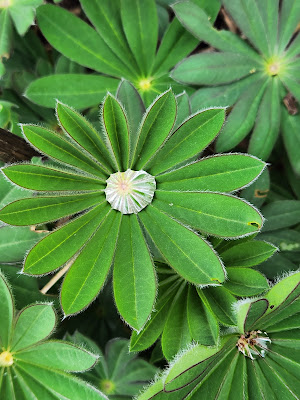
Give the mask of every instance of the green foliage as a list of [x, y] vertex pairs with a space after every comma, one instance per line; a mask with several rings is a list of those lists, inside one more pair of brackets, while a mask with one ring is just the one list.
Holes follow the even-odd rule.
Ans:
[[97, 361], [98, 356], [79, 347], [63, 341], [46, 340], [51, 334], [55, 328], [56, 322], [56, 316], [51, 303], [38, 303], [25, 307], [16, 315], [11, 290], [4, 276], [0, 274], [0, 294], [1, 298], [0, 309], [1, 316], [0, 335], [0, 394], [2, 399], [15, 399], [42, 398], [46, 400], [63, 398], [73, 400], [85, 398], [94, 399], [106, 399], [104, 394], [67, 372], [80, 372], [92, 368]]
[[178, 355], [170, 365], [169, 369], [157, 381], [138, 397], [139, 400], [154, 399], [165, 399], [180, 400], [184, 398], [197, 399], [204, 397], [218, 399], [222, 398], [231, 399], [241, 398], [245, 396], [251, 400], [263, 398], [275, 398], [279, 392], [283, 399], [296, 399], [300, 389], [298, 376], [300, 371], [299, 354], [299, 283], [300, 273], [298, 272], [283, 279], [273, 286], [265, 296], [257, 299], [246, 299], [239, 302], [235, 308], [237, 326], [233, 333], [224, 332], [220, 344], [214, 347], [208, 347], [198, 344], [192, 346]]
[[294, 117], [288, 116], [281, 103], [285, 95], [289, 92], [300, 102], [299, 57], [299, 40], [293, 36], [300, 17], [299, 1], [283, 0], [280, 12], [278, 0], [271, 1], [265, 0], [258, 2], [254, 0], [222, 0], [223, 5], [248, 40], [243, 40], [232, 32], [214, 29], [212, 24], [204, 10], [192, 2], [186, 1], [175, 3], [173, 8], [179, 20], [197, 39], [202, 40], [218, 50], [213, 52], [196, 54], [179, 63], [172, 72], [171, 76], [180, 83], [192, 85], [213, 86], [201, 89], [192, 96], [193, 109], [214, 106], [232, 107], [227, 122], [218, 138], [216, 146], [217, 151], [228, 151], [237, 145], [253, 130], [248, 150], [252, 154], [264, 159], [268, 159], [278, 137], [282, 113], [285, 127], [285, 142], [287, 151], [295, 169], [298, 170], [299, 157], [291, 147], [291, 143], [287, 136], [292, 137], [287, 124], [295, 125]]
[[154, 376], [158, 372], [157, 368], [140, 358], [135, 354], [128, 352], [128, 340], [124, 339], [115, 339], [111, 340], [106, 344], [104, 354], [95, 343], [76, 331], [72, 336], [67, 335], [67, 339], [79, 345], [84, 345], [86, 349], [93, 353], [100, 354], [100, 360], [94, 369], [83, 374], [86, 379], [108, 396], [110, 400], [131, 400]]
[[[30, 84], [26, 91], [26, 96], [33, 102], [48, 107], [54, 107], [56, 99], [77, 108], [87, 107], [99, 104], [107, 90], [115, 92], [119, 83], [118, 79], [124, 78], [132, 82], [138, 89], [142, 96], [146, 106], [150, 105], [156, 96], [169, 88], [171, 84], [174, 91], [180, 93], [184, 88], [171, 80], [168, 75], [171, 68], [179, 61], [190, 53], [197, 46], [198, 41], [182, 27], [176, 18], [169, 23], [168, 15], [164, 17], [168, 20], [158, 48], [158, 28], [159, 20], [155, 0], [95, 0], [81, 0], [82, 7], [95, 29], [86, 23], [60, 7], [49, 5], [40, 6], [37, 13], [37, 18], [40, 29], [51, 45], [65, 56], [79, 64], [105, 75], [92, 74], [88, 75], [83, 74], [69, 75], [59, 73], [38, 79]], [[219, 1], [213, 0], [211, 5], [207, 2], [201, 2], [214, 21], [220, 7]]]
[[[132, 99], [127, 103], [125, 93], [130, 86], [128, 82], [123, 81], [119, 90], [120, 101], [109, 94], [103, 102], [101, 120], [104, 130], [99, 133], [79, 114], [61, 103], [57, 104], [57, 116], [65, 134], [60, 134], [32, 125], [23, 125], [23, 134], [33, 146], [56, 162], [53, 166], [22, 164], [5, 167], [3, 171], [8, 178], [21, 187], [35, 191], [42, 191], [40, 195], [11, 203], [1, 210], [1, 219], [9, 224], [16, 225], [38, 224], [69, 216], [67, 223], [49, 234], [31, 249], [25, 260], [23, 271], [27, 274], [40, 275], [54, 271], [72, 259], [72, 265], [62, 285], [61, 300], [63, 310], [66, 315], [74, 314], [86, 307], [96, 297], [104, 283], [114, 258], [114, 294], [119, 311], [128, 324], [139, 331], [146, 322], [153, 308], [156, 294], [156, 280], [152, 259], [143, 235], [145, 230], [171, 267], [187, 280], [195, 284], [210, 285], [223, 282], [225, 278], [224, 268], [221, 261], [205, 239], [192, 230], [187, 225], [198, 231], [222, 237], [239, 238], [259, 231], [263, 222], [262, 217], [256, 209], [237, 197], [219, 191], [232, 192], [254, 180], [266, 165], [259, 160], [247, 155], [225, 155], [191, 163], [183, 167], [182, 163], [198, 155], [216, 136], [224, 121], [224, 109], [218, 108], [199, 112], [186, 119], [170, 137], [176, 118], [176, 99], [171, 91], [164, 92], [147, 110], [138, 129], [133, 131], [138, 125], [133, 113], [126, 114], [127, 106], [130, 111]], [[144, 169], [158, 180], [155, 197], [151, 204], [137, 214], [125, 215], [112, 209], [104, 192], [107, 178], [115, 171], [125, 171], [129, 167], [135, 170]], [[180, 186], [180, 169], [188, 170], [189, 179], [195, 182], [193, 192]], [[204, 163], [206, 173], [219, 175], [210, 182], [198, 182], [199, 171]], [[234, 173], [225, 188], [220, 178], [220, 170], [225, 174], [232, 170]], [[185, 103], [179, 102], [180, 112], [186, 109]], [[163, 186], [171, 183], [176, 186], [166, 190]], [[140, 101], [137, 92], [134, 101]], [[218, 169], [213, 169], [214, 159]]]

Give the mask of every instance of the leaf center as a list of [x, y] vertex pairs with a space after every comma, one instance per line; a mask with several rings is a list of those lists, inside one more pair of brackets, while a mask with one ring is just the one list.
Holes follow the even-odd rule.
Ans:
[[129, 169], [124, 172], [118, 172], [111, 174], [107, 181], [107, 185], [105, 190], [106, 200], [110, 203], [112, 208], [119, 211], [123, 214], [136, 214], [152, 202], [156, 186], [156, 182], [154, 177], [142, 170], [140, 171], [133, 171]]
[[264, 357], [268, 349], [267, 344], [268, 342], [271, 343], [271, 341], [265, 332], [259, 330], [255, 331], [251, 331], [241, 335], [237, 343], [238, 350], [245, 356], [249, 357], [253, 360], [258, 356]]
[[3, 351], [0, 355], [0, 367], [8, 367], [12, 365], [13, 365], [14, 362], [12, 354], [8, 351]]

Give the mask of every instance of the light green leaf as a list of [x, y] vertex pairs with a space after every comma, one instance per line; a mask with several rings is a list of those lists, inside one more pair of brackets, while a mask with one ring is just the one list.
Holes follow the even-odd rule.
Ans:
[[216, 236], [231, 238], [239, 237], [256, 232], [262, 227], [263, 221], [261, 214], [253, 207], [239, 198], [224, 194], [217, 193], [197, 192], [170, 192], [157, 190], [154, 202], [155, 207], [182, 222], [202, 232]]
[[255, 240], [251, 240], [251, 241], [240, 243], [228, 249], [221, 253], [222, 260], [227, 267], [249, 267], [256, 266], [270, 257], [277, 251], [277, 248], [271, 244], [263, 241]]
[[197, 155], [214, 139], [221, 128], [225, 117], [225, 110], [216, 108], [200, 112], [192, 116], [186, 121], [175, 131], [167, 142], [163, 147], [152, 159], [149, 164], [148, 169], [151, 174], [156, 175], [169, 169]]
[[194, 85], [215, 85], [226, 84], [240, 79], [247, 76], [253, 72], [250, 71], [256, 71], [258, 67], [258, 63], [249, 57], [239, 53], [227, 52], [214, 52], [210, 53], [204, 53], [191, 56], [177, 65], [171, 74], [172, 78], [180, 83]]
[[103, 221], [95, 234], [90, 240], [73, 263], [64, 280], [61, 291], [61, 304], [65, 315], [70, 315], [78, 312], [89, 305], [98, 294], [106, 279], [113, 259], [121, 218], [121, 213], [111, 210]]
[[61, 191], [100, 190], [104, 190], [104, 181], [91, 177], [63, 171], [55, 168], [26, 164], [21, 164], [19, 165], [14, 165], [3, 168], [2, 170], [7, 177], [13, 182], [20, 186], [33, 190], [44, 191]]
[[237, 325], [239, 328], [239, 332], [242, 334], [251, 330], [251, 328], [255, 329], [257, 320], [265, 313], [269, 306], [269, 302], [265, 299], [259, 299], [249, 303], [241, 303], [237, 309]]
[[151, 160], [155, 154], [166, 140], [171, 132], [175, 122], [177, 109], [176, 100], [173, 93], [170, 89], [157, 98], [149, 108], [144, 116], [139, 129], [137, 144], [133, 152], [132, 163], [134, 169], [138, 170], [144, 168]]
[[70, 372], [79, 372], [84, 371], [93, 367], [97, 360], [97, 356], [85, 350], [67, 342], [59, 341], [47, 341], [47, 342], [38, 344], [31, 348], [19, 351], [16, 357], [18, 361], [20, 360], [37, 366], [56, 369], [59, 369]]
[[69, 73], [71, 74], [59, 74], [46, 76], [32, 81], [26, 89], [25, 96], [31, 101], [42, 106], [46, 107], [55, 108], [57, 98], [60, 101], [78, 109], [86, 108], [98, 105], [102, 100], [107, 91], [114, 93], [118, 86], [119, 80], [110, 77], [90, 74], [89, 75]]
[[225, 277], [221, 261], [208, 244], [199, 236], [184, 226], [172, 219], [152, 205], [150, 205], [143, 211], [139, 213], [139, 218], [144, 225], [151, 238], [170, 266], [180, 275], [187, 280], [196, 284], [213, 284], [217, 282], [223, 282]]
[[248, 296], [252, 296], [260, 294], [268, 289], [269, 287], [267, 280], [262, 274], [257, 271], [247, 268], [233, 267], [235, 268], [226, 268], [228, 276], [228, 281], [225, 282], [223, 286], [232, 293], [237, 296], [244, 297]]
[[57, 115], [59, 122], [62, 127], [70, 137], [98, 160], [110, 175], [112, 169], [107, 165], [109, 164], [113, 165], [113, 161], [106, 146], [104, 135], [100, 133], [81, 115], [68, 106], [58, 102], [56, 109]]
[[123, 171], [127, 170], [128, 166], [129, 158], [129, 130], [127, 118], [123, 109], [121, 105], [118, 100], [113, 97], [112, 95], [108, 94], [103, 104], [102, 115], [103, 124], [105, 128], [107, 146], [108, 146], [113, 160], [115, 165], [119, 171]]
[[[81, 65], [85, 66], [100, 72], [104, 72], [107, 74], [118, 77], [124, 76], [132, 79], [133, 75], [127, 65], [116, 56], [96, 31], [86, 23], [68, 11], [60, 7], [47, 4], [38, 8], [37, 13], [37, 19], [42, 32], [51, 45], [67, 57]], [[60, 40], [63, 36], [64, 40]]]
[[154, 0], [121, 0], [121, 15], [123, 28], [129, 45], [139, 66], [141, 75], [147, 77], [151, 71], [157, 46], [158, 32], [158, 20], [155, 2]]
[[175, 125], [174, 124], [173, 130], [176, 130], [191, 114], [191, 106], [190, 102], [189, 97], [185, 91], [184, 92], [176, 96], [177, 106], [177, 113]]
[[[241, 142], [245, 138], [252, 128], [255, 121], [258, 108], [263, 94], [268, 81], [264, 78], [260, 79], [247, 90], [242, 95], [234, 106], [228, 117], [226, 124], [220, 134], [217, 141], [216, 146], [216, 151], [227, 151], [231, 149]], [[244, 124], [240, 124], [242, 120]]]
[[104, 181], [108, 175], [105, 174], [106, 168], [101, 165], [94, 159], [84, 152], [83, 150], [64, 138], [61, 134], [54, 132], [38, 126], [30, 125], [23, 125], [22, 128], [25, 138], [36, 148], [43, 153], [56, 160], [79, 169], [90, 174], [95, 175]]
[[228, 155], [221, 155], [209, 157], [170, 172], [164, 173], [156, 177], [159, 190], [173, 191], [206, 191], [233, 192], [252, 182], [262, 171], [265, 167], [265, 163], [258, 159], [249, 155], [239, 154], [230, 154]]
[[279, 44], [278, 53], [282, 52], [288, 44], [299, 23], [300, 17], [300, 6], [299, 1], [295, 0], [291, 0], [287, 1], [286, 0], [282, 2], [281, 11], [279, 21], [278, 34], [279, 40]]
[[12, 43], [13, 36], [13, 32], [11, 19], [9, 13], [7, 9], [3, 9], [5, 10], [1, 10], [0, 15], [0, 63], [2, 59], [2, 57], [8, 58], [9, 56]]
[[[0, 299], [1, 297], [0, 308], [1, 321], [0, 328], [0, 342], [1, 348], [7, 348], [9, 343], [12, 330], [13, 320], [14, 315], [13, 304], [13, 300], [12, 293], [8, 284], [6, 280], [0, 270]], [[0, 380], [1, 383], [1, 377]], [[0, 374], [1, 376], [1, 371]]]
[[262, 159], [267, 160], [276, 142], [279, 133], [281, 109], [280, 104], [281, 102], [279, 90], [279, 83], [278, 79], [272, 79], [268, 84], [259, 107], [258, 110], [256, 121], [249, 145], [248, 152]]
[[120, 313], [127, 323], [135, 329], [140, 330], [146, 322], [153, 308], [156, 294], [156, 281], [153, 263], [146, 243], [137, 219], [136, 215], [125, 216], [122, 219], [115, 257], [113, 279], [114, 293], [116, 304]]
[[106, 201], [104, 201], [91, 210], [49, 234], [36, 245], [30, 251], [26, 258], [24, 266], [24, 272], [35, 275], [45, 274], [54, 270], [66, 263], [75, 253], [77, 253], [95, 231], [102, 220], [106, 215], [110, 208]]
[[55, 328], [56, 320], [56, 316], [53, 308], [50, 303], [48, 304], [37, 304], [29, 306], [23, 309], [19, 315], [15, 326], [14, 333], [12, 340], [11, 346], [11, 350], [15, 352], [28, 347], [44, 339], [50, 335]]

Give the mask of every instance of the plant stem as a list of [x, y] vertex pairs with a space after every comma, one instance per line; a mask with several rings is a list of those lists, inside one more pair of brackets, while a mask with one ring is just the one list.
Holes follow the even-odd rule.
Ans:
[[74, 260], [75, 259], [71, 259], [61, 270], [56, 273], [53, 277], [40, 291], [42, 294], [46, 294], [49, 290], [68, 270], [71, 266]]

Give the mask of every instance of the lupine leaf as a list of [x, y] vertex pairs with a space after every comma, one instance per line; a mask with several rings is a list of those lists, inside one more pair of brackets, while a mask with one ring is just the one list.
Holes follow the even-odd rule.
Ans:
[[184, 92], [176, 96], [177, 106], [177, 115], [175, 124], [172, 130], [176, 130], [191, 114], [191, 107], [189, 97], [185, 91]]
[[192, 157], [198, 154], [214, 139], [221, 128], [224, 121], [225, 115], [224, 109], [211, 109], [193, 115], [178, 128], [164, 146], [153, 158], [148, 165], [148, 169], [150, 173], [156, 175], [167, 170]]
[[168, 262], [169, 265], [176, 270], [176, 272], [187, 280], [196, 284], [212, 284], [218, 282], [223, 282], [225, 277], [221, 262], [218, 257], [206, 242], [200, 237], [193, 232], [178, 223], [153, 206], [148, 206], [144, 211], [139, 213], [139, 217], [156, 246]]
[[47, 341], [47, 342], [38, 344], [35, 346], [18, 352], [17, 359], [38, 366], [49, 368], [62, 369], [69, 372], [75, 372], [84, 371], [93, 367], [98, 357], [69, 343], [61, 341]]
[[98, 230], [73, 263], [64, 280], [61, 291], [61, 305], [66, 316], [78, 312], [88, 305], [97, 295], [104, 283], [110, 268], [114, 254], [121, 218], [121, 214], [112, 210], [103, 221]]
[[2, 170], [9, 179], [20, 186], [28, 189], [42, 191], [57, 191], [102, 190], [105, 188], [102, 180], [86, 176], [80, 175], [53, 168], [43, 166], [26, 164], [21, 164], [19, 165], [14, 165], [3, 168]]
[[263, 232], [271, 231], [284, 228], [295, 225], [300, 222], [300, 201], [296, 200], [284, 200], [280, 201], [274, 201], [263, 207], [262, 212], [266, 219], [265, 227], [263, 228]]
[[114, 93], [118, 86], [119, 82], [118, 80], [107, 76], [97, 75], [73, 74], [60, 73], [58, 74], [45, 76], [32, 81], [26, 89], [25, 96], [31, 101], [42, 106], [47, 107], [54, 108], [56, 104], [57, 99], [62, 102], [79, 109], [98, 105], [102, 100], [107, 91]]
[[157, 190], [155, 199], [153, 203], [159, 209], [180, 221], [202, 232], [222, 237], [240, 237], [258, 231], [261, 227], [263, 222], [262, 217], [257, 210], [250, 205], [238, 198], [224, 194], [216, 193], [198, 192], [170, 192]]
[[279, 42], [279, 46], [278, 51], [280, 52], [284, 50], [291, 38], [299, 22], [300, 16], [300, 3], [296, 0], [292, 0], [288, 1], [284, 0], [282, 4], [279, 22], [278, 32]]
[[241, 197], [246, 199], [247, 200], [252, 204], [257, 207], [261, 207], [264, 202], [266, 201], [270, 188], [270, 177], [268, 169], [266, 168], [254, 183], [242, 190], [241, 195]]
[[300, 115], [292, 116], [287, 113], [287, 111], [282, 111], [282, 130], [283, 138], [288, 157], [293, 168], [297, 175], [300, 175], [300, 161], [298, 151], [300, 144], [300, 132], [297, 128], [300, 123]]
[[163, 353], [165, 357], [169, 360], [181, 349], [184, 348], [191, 342], [192, 338], [189, 328], [187, 317], [187, 302], [188, 288], [184, 283], [183, 286], [178, 290], [176, 294], [166, 321], [164, 327], [161, 342]]
[[150, 73], [153, 63], [157, 45], [158, 31], [158, 20], [156, 6], [154, 0], [122, 0], [121, 5], [121, 13], [123, 28], [129, 45], [135, 57], [140, 69], [141, 74], [146, 77]]
[[159, 190], [173, 191], [207, 191], [230, 192], [240, 189], [256, 178], [261, 172], [265, 166], [263, 162], [256, 158], [249, 155], [237, 154], [232, 154], [228, 155], [222, 155], [205, 158], [201, 160], [173, 171], [161, 174], [155, 178], [159, 185]]
[[49, 336], [52, 332], [55, 326], [56, 322], [56, 317], [53, 309], [50, 304], [38, 304], [31, 306], [29, 306], [22, 310], [17, 319], [14, 331], [11, 347], [12, 351], [18, 351], [22, 349], [26, 348], [44, 339]]
[[[0, 328], [0, 343], [2, 348], [7, 348], [10, 339], [12, 328], [14, 314], [13, 307], [13, 300], [11, 291], [6, 281], [0, 273], [0, 299], [1, 297], [0, 308], [1, 321]], [[0, 380], [1, 382], [1, 377]]]
[[138, 132], [138, 139], [136, 147], [133, 152], [133, 166], [136, 170], [141, 169], [145, 166], [157, 151], [167, 138], [171, 131], [174, 125], [176, 117], [176, 111], [177, 109], [175, 97], [172, 91], [170, 90], [162, 94], [149, 108], [143, 119]]
[[136, 330], [140, 330], [146, 322], [153, 308], [156, 292], [156, 283], [154, 270], [152, 260], [148, 248], [141, 231], [136, 215], [123, 216], [121, 224], [119, 237], [115, 255], [113, 279], [115, 300], [120, 313], [126, 321]]
[[235, 325], [236, 321], [235, 320], [235, 315], [233, 310], [233, 306], [236, 301], [236, 299], [228, 290], [224, 288], [224, 285], [219, 287], [214, 287], [208, 288], [202, 291], [202, 296], [208, 303], [211, 309], [220, 322], [225, 325]]
[[82, 170], [90, 174], [98, 176], [105, 181], [106, 175], [102, 173], [106, 170], [92, 158], [87, 155], [80, 149], [62, 137], [62, 135], [38, 126], [30, 125], [23, 125], [23, 134], [31, 144], [43, 153], [54, 159]]
[[58, 102], [56, 109], [58, 120], [62, 127], [73, 140], [74, 140], [88, 152], [91, 154], [100, 162], [107, 172], [112, 172], [111, 168], [107, 164], [114, 165], [105, 143], [105, 137], [100, 133], [81, 115], [69, 107], [63, 104]]
[[[96, 31], [86, 23], [73, 15], [73, 14], [62, 8], [48, 4], [38, 7], [37, 14], [37, 19], [43, 34], [53, 47], [72, 60], [80, 64], [100, 72], [104, 72], [113, 76], [124, 76], [133, 77], [129, 68], [115, 55]], [[64, 40], [60, 39], [64, 36]]]
[[[255, 121], [257, 110], [258, 108], [268, 80], [262, 78], [252, 85], [250, 89], [244, 92], [237, 102], [234, 106], [227, 120], [227, 122], [220, 134], [217, 141], [216, 146], [216, 151], [226, 151], [233, 148], [235, 146], [242, 140], [243, 140], [253, 127]], [[243, 124], [239, 123], [243, 120]]]
[[1, 26], [0, 33], [0, 59], [1, 61], [3, 56], [4, 57], [8, 58], [9, 56], [11, 46], [13, 37], [13, 29], [11, 19], [8, 10], [4, 9], [5, 10], [1, 10], [0, 17], [0, 28]]
[[251, 269], [245, 268], [235, 267], [233, 268], [226, 268], [229, 280], [224, 283], [224, 287], [228, 290], [235, 295], [240, 296], [252, 296], [257, 295], [263, 292], [269, 288], [267, 280], [262, 274], [257, 271]]
[[222, 259], [226, 266], [227, 267], [249, 267], [256, 266], [270, 257], [276, 252], [277, 248], [271, 244], [263, 241], [256, 240], [252, 241], [237, 244], [222, 253]]
[[25, 260], [24, 268], [24, 272], [38, 275], [50, 272], [61, 266], [71, 258], [81, 248], [94, 232], [99, 224], [109, 211], [110, 207], [106, 202], [103, 202], [83, 215], [73, 220], [72, 221], [49, 234], [31, 249]]
[[163, 37], [156, 56], [154, 65], [153, 70], [154, 75], [158, 76], [162, 73], [166, 72], [171, 68], [178, 62], [194, 50], [198, 43], [198, 40], [194, 38], [191, 34], [184, 29], [175, 17], [169, 25]]
[[113, 96], [109, 94], [104, 101], [103, 106], [102, 114], [103, 122], [107, 136], [107, 146], [109, 146], [110, 151], [115, 164], [119, 171], [124, 171], [128, 168], [129, 156], [129, 130], [127, 118], [125, 113], [121, 105], [118, 100], [113, 97]]
[[251, 137], [248, 152], [264, 160], [268, 159], [275, 144], [279, 133], [280, 121], [280, 112], [281, 114], [280, 104], [279, 83], [278, 79], [273, 79], [268, 85], [264, 94], [260, 105], [258, 109], [257, 117], [254, 129]]
[[184, 84], [207, 85], [215, 85], [226, 84], [238, 80], [251, 74], [252, 70], [256, 71], [258, 66], [257, 62], [250, 58], [239, 53], [223, 52], [214, 52], [212, 53], [196, 54], [179, 63], [172, 72], [171, 77], [177, 81]]

